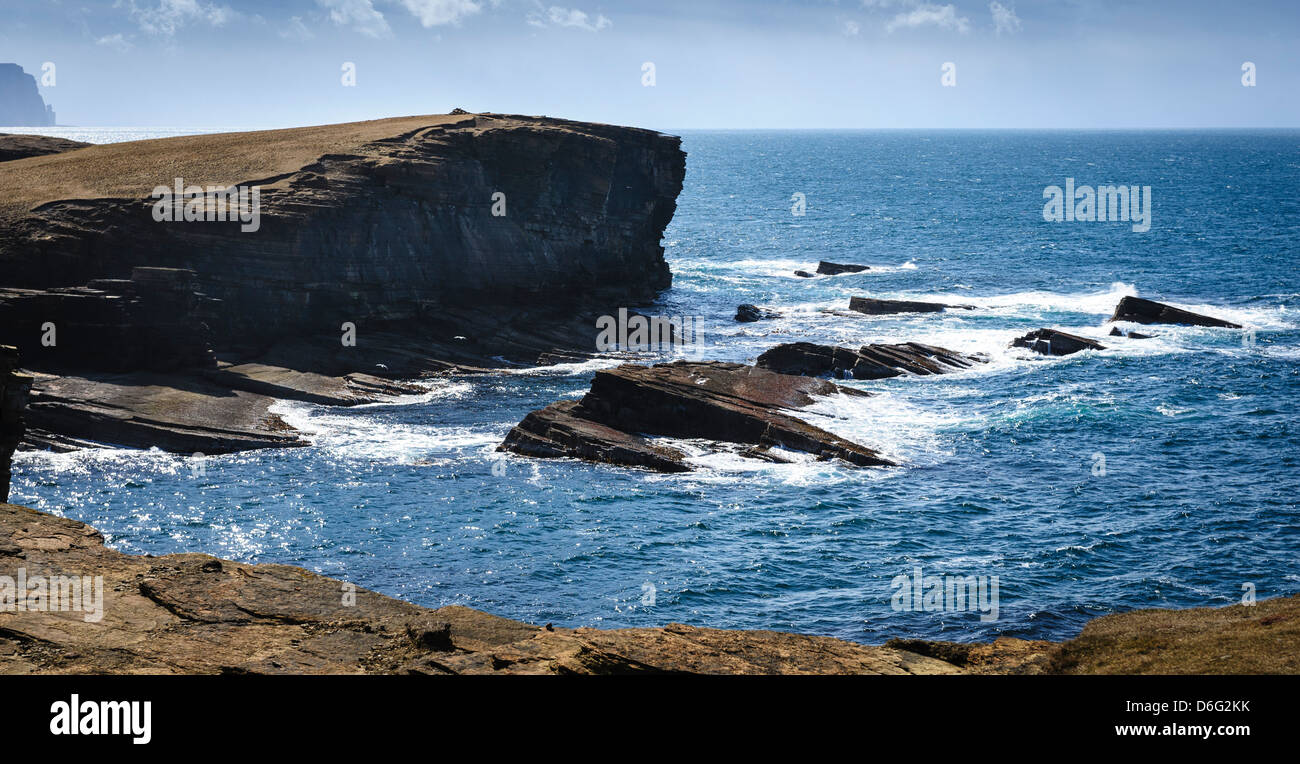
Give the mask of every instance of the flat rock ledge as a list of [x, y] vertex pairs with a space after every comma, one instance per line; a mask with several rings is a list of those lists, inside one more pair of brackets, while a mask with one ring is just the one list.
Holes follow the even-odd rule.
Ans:
[[988, 359], [921, 343], [877, 344], [866, 345], [856, 351], [848, 348], [803, 342], [782, 344], [761, 354], [756, 361], [756, 366], [780, 373], [813, 376], [831, 376], [836, 378], [879, 379], [900, 376], [905, 374], [922, 375], [942, 374], [969, 368], [978, 363], [985, 363]]
[[699, 439], [752, 446], [744, 455], [767, 459], [773, 447], [814, 454], [820, 458], [838, 458], [857, 466], [894, 466], [892, 462], [871, 449], [840, 438], [785, 412], [813, 404], [818, 398], [839, 393], [863, 395], [822, 380], [778, 373], [752, 366], [730, 363], [680, 361], [649, 366], [630, 364], [596, 373], [588, 393], [579, 401], [563, 401], [533, 412], [509, 433], [498, 449], [543, 458], [569, 457], [625, 466], [643, 467], [664, 472], [682, 472], [691, 469], [680, 450], [653, 444], [648, 437]]
[[83, 523], [0, 502], [0, 576], [73, 576], [103, 576], [102, 618], [88, 621], [84, 610], [17, 610], [0, 598], [0, 674], [538, 674], [542, 675], [689, 674], [1087, 674], [1104, 673], [1201, 674], [1300, 673], [1300, 595], [1261, 601], [1257, 605], [1185, 610], [1143, 610], [1106, 616], [1088, 623], [1079, 637], [1063, 643], [1000, 638], [987, 645], [902, 639], [874, 647], [833, 638], [768, 631], [731, 631], [684, 625], [607, 630], [538, 626], [456, 606], [427, 609], [291, 566], [242, 564], [199, 554], [136, 556], [105, 548], [101, 534]]
[[0, 503], [0, 575], [14, 576], [21, 567], [27, 576], [103, 576], [103, 619], [87, 622], [84, 611], [0, 611], [0, 674], [587, 674], [697, 673], [703, 674], [955, 674], [961, 670], [941, 660], [901, 650], [857, 644], [833, 638], [764, 631], [729, 631], [674, 624], [659, 628], [604, 630], [536, 626], [463, 607], [423, 608], [291, 566], [242, 564], [193, 553], [155, 557], [128, 555], [106, 548], [99, 533], [87, 525], [14, 505]]
[[904, 313], [913, 313], [942, 312], [948, 309], [974, 310], [974, 306], [960, 305], [953, 305], [921, 301], [894, 300], [859, 297], [850, 297], [849, 310], [866, 315], [884, 315]]

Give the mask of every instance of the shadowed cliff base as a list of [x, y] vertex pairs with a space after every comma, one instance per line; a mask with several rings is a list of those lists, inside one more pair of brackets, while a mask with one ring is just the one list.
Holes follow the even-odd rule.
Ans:
[[[407, 390], [397, 380], [594, 356], [595, 317], [646, 304], [672, 282], [659, 240], [675, 209], [686, 167], [678, 138], [646, 130], [538, 117], [461, 113], [246, 133], [225, 133], [101, 145], [0, 163], [0, 273], [0, 341], [20, 347], [26, 367], [73, 382], [41, 376], [35, 387], [32, 446], [40, 447], [91, 441], [213, 452], [274, 444], [286, 436], [251, 395], [329, 403], [360, 403]], [[177, 177], [183, 187], [258, 187], [256, 231], [237, 220], [158, 221], [153, 189], [174, 186]], [[191, 426], [196, 420], [252, 422], [256, 439], [232, 440]], [[134, 424], [144, 419], [183, 436], [150, 442]]]
[[86, 610], [0, 610], [0, 674], [146, 673], [150, 674], [281, 673], [572, 674], [692, 673], [717, 674], [1174, 673], [1300, 673], [1300, 596], [1263, 601], [1256, 606], [1177, 611], [1145, 610], [1103, 617], [1088, 624], [1077, 639], [1059, 643], [1002, 638], [988, 645], [899, 640], [875, 647], [832, 638], [767, 631], [732, 631], [673, 624], [661, 628], [579, 629], [531, 625], [461, 607], [423, 608], [291, 566], [242, 564], [199, 554], [136, 557], [105, 548], [101, 535], [85, 524], [14, 505], [0, 503], [0, 575], [33, 577], [104, 576], [98, 620]]

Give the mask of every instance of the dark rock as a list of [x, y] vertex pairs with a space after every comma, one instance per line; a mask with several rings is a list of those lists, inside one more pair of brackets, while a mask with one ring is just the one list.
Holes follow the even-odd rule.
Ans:
[[10, 126], [51, 126], [55, 124], [55, 116], [51, 107], [46, 105], [38, 90], [35, 76], [24, 72], [20, 66], [14, 63], [0, 63], [0, 124]]
[[1038, 329], [1013, 341], [1011, 346], [1027, 348], [1044, 355], [1066, 355], [1085, 350], [1105, 350], [1104, 346], [1092, 340], [1052, 329]]
[[19, 359], [17, 348], [0, 345], [0, 502], [7, 500], [11, 476], [11, 457], [23, 437], [25, 428], [24, 412], [32, 380], [29, 376], [17, 373]]
[[916, 312], [941, 312], [949, 308], [971, 310], [974, 306], [954, 305], [916, 301], [889, 300], [860, 297], [851, 297], [849, 307], [853, 311], [869, 315], [877, 315]]
[[596, 373], [589, 391], [580, 402], [560, 402], [530, 414], [509, 433], [499, 449], [540, 457], [567, 456], [668, 472], [688, 470], [681, 452], [651, 445], [644, 437], [696, 438], [749, 445], [772, 446], [815, 454], [823, 458], [839, 458], [862, 467], [894, 464], [874, 451], [843, 439], [787, 414], [785, 410], [811, 405], [819, 397], [843, 391], [832, 383], [774, 372], [741, 364], [679, 361], [647, 367], [631, 364]]
[[1109, 333], [1109, 336], [1123, 337], [1124, 333], [1117, 327], [1113, 327]]
[[777, 313], [763, 309], [751, 304], [742, 304], [738, 306], [734, 321], [741, 322], [754, 322], [778, 317]]
[[803, 278], [813, 278], [815, 275], [802, 270], [796, 270], [794, 273], [795, 276]]
[[1145, 339], [1154, 337], [1156, 335], [1150, 335], [1141, 333], [1134, 331], [1124, 332], [1118, 327], [1113, 327], [1109, 333], [1109, 336], [1122, 337], [1127, 337], [1133, 339]]
[[868, 266], [856, 264], [841, 264], [824, 261], [820, 261], [817, 268], [816, 273], [823, 275], [836, 275], [844, 273], [855, 273], [869, 270]]
[[69, 151], [86, 147], [92, 144], [48, 136], [0, 133], [0, 162], [10, 161], [35, 156], [41, 156]]
[[1139, 297], [1125, 296], [1118, 304], [1111, 318], [1112, 321], [1128, 321], [1145, 324], [1176, 324], [1211, 327], [1242, 328], [1239, 324], [1195, 313]]
[[898, 376], [906, 373], [921, 375], [940, 374], [969, 367], [986, 359], [920, 343], [878, 344], [864, 346], [858, 350], [801, 342], [780, 345], [765, 352], [757, 358], [756, 365], [779, 373], [812, 376], [830, 375], [838, 378], [875, 379]]

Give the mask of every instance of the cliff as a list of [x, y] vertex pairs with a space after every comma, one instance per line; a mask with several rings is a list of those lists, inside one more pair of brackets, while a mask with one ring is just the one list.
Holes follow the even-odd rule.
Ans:
[[[0, 163], [0, 341], [17, 346], [37, 376], [31, 413], [33, 446], [68, 447], [91, 441], [209, 453], [298, 443], [266, 409], [277, 397], [347, 405], [406, 390], [395, 380], [457, 370], [536, 364], [540, 359], [593, 353], [595, 317], [649, 301], [672, 281], [659, 239], [673, 214], [686, 167], [679, 139], [646, 130], [525, 116], [457, 113], [282, 130], [205, 135], [102, 145]], [[185, 187], [237, 187], [258, 188], [255, 219], [157, 221], [154, 188], [173, 187], [179, 177]], [[196, 202], [201, 217], [218, 203]]]
[[0, 503], [0, 575], [33, 577], [103, 576], [102, 602], [56, 611], [0, 609], [0, 673], [257, 673], [598, 674], [653, 673], [773, 674], [1142, 673], [1300, 673], [1300, 596], [1264, 601], [1255, 606], [1179, 611], [1151, 610], [1112, 615], [1090, 623], [1079, 638], [1059, 644], [1008, 639], [972, 645], [906, 640], [875, 647], [831, 638], [766, 631], [732, 631], [673, 624], [664, 627], [605, 630], [530, 625], [462, 607], [422, 608], [287, 565], [246, 565], [197, 554], [134, 557], [106, 548], [100, 535], [87, 525], [13, 505]]
[[12, 63], [0, 63], [0, 125], [11, 126], [47, 126], [55, 124], [52, 110], [48, 109], [38, 91], [35, 78], [30, 74], [25, 73], [19, 65]]
[[19, 359], [16, 347], [0, 345], [0, 501], [7, 501], [11, 475], [11, 458], [24, 433], [24, 411], [31, 383], [31, 377], [17, 373]]

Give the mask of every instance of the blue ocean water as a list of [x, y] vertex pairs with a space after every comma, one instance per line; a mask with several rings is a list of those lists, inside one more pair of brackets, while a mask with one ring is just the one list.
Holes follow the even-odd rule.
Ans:
[[[687, 182], [664, 243], [676, 280], [660, 306], [664, 313], [701, 317], [700, 357], [747, 362], [774, 344], [800, 340], [844, 344], [919, 341], [990, 356], [987, 366], [948, 376], [848, 383], [875, 396], [827, 399], [806, 416], [814, 423], [895, 456], [901, 468], [860, 469], [829, 462], [760, 463], [678, 442], [696, 454], [697, 471], [675, 475], [495, 454], [495, 445], [529, 410], [585, 392], [596, 363], [430, 382], [427, 394], [395, 403], [340, 410], [286, 402], [278, 410], [316, 440], [312, 448], [196, 458], [119, 449], [19, 456], [12, 500], [92, 523], [120, 550], [139, 553], [203, 552], [246, 561], [297, 564], [427, 606], [463, 604], [508, 617], [567, 626], [648, 626], [676, 621], [717, 627], [782, 629], [876, 643], [897, 635], [972, 641], [996, 636], [1068, 639], [1092, 616], [1135, 608], [1221, 605], [1240, 601], [1247, 583], [1260, 598], [1300, 592], [1300, 431], [1294, 406], [1300, 391], [1300, 131], [1205, 132], [1011, 131], [686, 132]], [[1043, 221], [1043, 189], [1066, 181], [1152, 187], [1152, 230], [1138, 234], [1127, 223]], [[998, 576], [999, 614], [992, 622], [971, 611], [909, 612], [894, 609], [892, 580], [919, 567], [928, 575]], [[1242, 323], [1250, 330], [1157, 326], [1147, 340], [1108, 337], [1107, 318], [1121, 297], [1133, 293]], [[1049, 359], [1007, 347], [1012, 338], [1045, 325], [1096, 338], [1110, 349]], [[974, 311], [875, 317], [838, 315], [853, 294], [973, 304]], [[792, 275], [822, 259], [871, 265], [869, 272], [806, 280]], [[781, 311], [772, 322], [739, 325], [730, 319], [741, 301]], [[791, 214], [794, 194], [806, 198], [806, 215]]]

